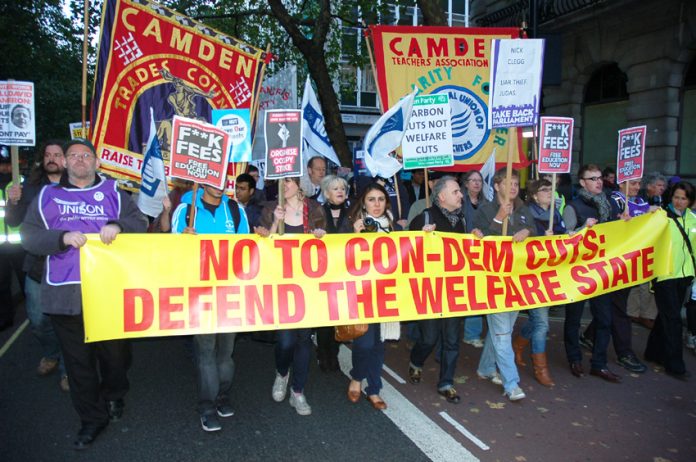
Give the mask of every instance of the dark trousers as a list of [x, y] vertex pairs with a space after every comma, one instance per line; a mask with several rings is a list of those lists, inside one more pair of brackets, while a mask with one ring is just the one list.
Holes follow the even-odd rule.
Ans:
[[12, 287], [13, 273], [17, 278], [23, 295], [24, 289], [25, 276], [22, 268], [25, 252], [20, 244], [12, 244], [6, 243], [0, 245], [0, 328], [12, 326], [15, 313], [12, 295]]
[[658, 313], [654, 326], [650, 333], [645, 352], [645, 359], [662, 365], [668, 373], [683, 374], [686, 370], [683, 358], [682, 345], [682, 330], [681, 309], [692, 278], [688, 277], [655, 282], [654, 287], [655, 297]]
[[437, 388], [442, 390], [453, 387], [454, 374], [459, 354], [459, 346], [461, 342], [461, 326], [462, 318], [454, 318], [434, 319], [419, 321], [420, 337], [411, 350], [410, 361], [415, 367], [422, 368], [426, 360], [440, 340], [442, 341], [442, 347], [437, 350], [440, 357], [440, 370]]
[[[612, 311], [611, 294], [604, 294], [591, 298], [589, 301], [595, 327], [595, 336], [591, 362], [591, 369], [605, 369], [607, 364], [607, 351], [611, 333]], [[564, 334], [564, 342], [567, 358], [570, 363], [583, 361], [579, 341], [579, 332], [585, 301], [580, 301], [566, 305], [565, 311]]]
[[84, 342], [85, 335], [82, 315], [70, 316], [52, 315], [51, 319], [62, 350], [69, 382], [71, 399], [83, 425], [88, 424], [104, 425], [109, 421], [106, 402], [122, 399], [130, 388], [127, 373], [131, 363], [131, 349], [129, 340], [117, 340], [89, 343]]
[[[611, 293], [612, 312], [611, 329], [611, 334], [614, 348], [618, 357], [629, 356], [635, 356], [632, 347], [632, 327], [631, 320], [627, 313], [628, 301], [631, 288], [626, 288]], [[583, 335], [587, 338], [594, 340], [596, 324], [594, 318], [586, 329]]]
[[317, 354], [319, 361], [328, 362], [337, 361], [337, 358], [339, 350], [339, 344], [335, 339], [335, 328], [331, 326], [329, 327], [322, 327], [316, 328], [317, 344]]
[[312, 348], [311, 333], [311, 329], [293, 329], [289, 330], [281, 330], [277, 332], [277, 342], [275, 346], [275, 356], [277, 372], [282, 376], [287, 375], [291, 364], [293, 368], [292, 389], [294, 392], [299, 393], [303, 391], [308, 378], [310, 357]]
[[353, 380], [360, 381], [367, 379], [368, 386], [364, 389], [367, 396], [379, 394], [382, 387], [381, 373], [384, 362], [385, 349], [384, 343], [381, 339], [380, 328], [380, 324], [368, 324], [368, 331], [363, 335], [353, 340], [352, 353], [352, 369], [349, 374]]

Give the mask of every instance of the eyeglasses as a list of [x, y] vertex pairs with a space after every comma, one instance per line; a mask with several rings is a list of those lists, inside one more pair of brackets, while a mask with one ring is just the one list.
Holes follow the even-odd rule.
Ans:
[[602, 180], [602, 177], [600, 176], [592, 176], [594, 177], [591, 177], [581, 178], [586, 181], [597, 181]]
[[67, 158], [72, 159], [81, 159], [85, 160], [91, 157], [94, 154], [92, 154], [88, 152], [84, 152], [82, 153], [71, 153], [67, 155]]

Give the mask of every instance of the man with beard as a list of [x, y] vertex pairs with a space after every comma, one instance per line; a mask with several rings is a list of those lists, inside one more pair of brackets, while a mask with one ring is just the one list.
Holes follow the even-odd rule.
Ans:
[[[58, 341], [49, 317], [43, 313], [40, 296], [41, 286], [41, 277], [44, 265], [44, 256], [39, 256], [27, 253], [24, 259], [23, 269], [26, 273], [25, 284], [25, 306], [27, 315], [32, 331], [41, 344], [43, 354], [36, 372], [41, 376], [47, 376], [56, 370], [60, 368], [60, 386], [63, 391], [69, 391], [68, 381], [61, 355]], [[65, 159], [61, 140], [47, 140], [38, 152], [41, 157], [32, 172], [28, 181], [20, 185], [13, 185], [8, 188], [8, 201], [5, 220], [11, 226], [18, 227], [24, 219], [28, 207], [44, 186], [58, 183], [65, 168]]]

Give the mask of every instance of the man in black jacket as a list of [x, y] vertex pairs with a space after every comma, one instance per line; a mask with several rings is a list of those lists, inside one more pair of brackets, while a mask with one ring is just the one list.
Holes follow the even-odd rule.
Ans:
[[[461, 342], [461, 317], [450, 317], [419, 321], [420, 337], [413, 347], [410, 355], [409, 376], [411, 383], [417, 384], [421, 381], [422, 369], [425, 361], [437, 344], [438, 338], [442, 337], [442, 347], [440, 353], [440, 372], [437, 386], [439, 394], [443, 396], [451, 403], [459, 403], [461, 398], [453, 386], [454, 373], [459, 354], [459, 346]], [[410, 230], [421, 229], [425, 231], [431, 231], [436, 230], [446, 232], [466, 233], [466, 226], [462, 204], [463, 195], [456, 179], [451, 176], [444, 176], [433, 186], [433, 206], [426, 209], [411, 222]], [[471, 232], [482, 238], [480, 231], [475, 229]]]

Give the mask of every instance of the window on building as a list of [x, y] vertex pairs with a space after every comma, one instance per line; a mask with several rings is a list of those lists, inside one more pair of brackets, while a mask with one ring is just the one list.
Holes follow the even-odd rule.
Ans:
[[680, 123], [678, 171], [680, 175], [692, 176], [696, 176], [696, 133], [693, 128], [696, 127], [696, 56], [688, 66], [684, 81], [682, 94]]
[[594, 163], [602, 167], [616, 165], [616, 151], [618, 130], [627, 127], [626, 112], [628, 105], [628, 93], [626, 88], [627, 77], [614, 62], [596, 70], [588, 82], [585, 91], [582, 132], [582, 149], [580, 157], [580, 164]]

